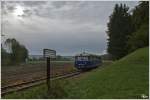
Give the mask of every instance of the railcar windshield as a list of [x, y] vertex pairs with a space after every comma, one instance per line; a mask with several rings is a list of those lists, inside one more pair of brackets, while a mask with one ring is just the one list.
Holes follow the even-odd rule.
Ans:
[[78, 56], [76, 59], [76, 60], [81, 61], [88, 61], [88, 57], [84, 56]]

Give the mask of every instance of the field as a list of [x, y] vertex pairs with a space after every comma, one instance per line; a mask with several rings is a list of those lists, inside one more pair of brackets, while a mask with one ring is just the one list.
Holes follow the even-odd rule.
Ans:
[[149, 49], [147, 48], [142, 48], [132, 53], [118, 61], [116, 61], [111, 64], [110, 63], [102, 66], [98, 68], [82, 74], [79, 76], [64, 80], [54, 81], [51, 85], [51, 89], [50, 93], [47, 94], [47, 90], [45, 84], [22, 91], [6, 95], [2, 98], [42, 98], [72, 98], [70, 99], [77, 98], [82, 99], [82, 98], [86, 99], [86, 98], [90, 99], [93, 98], [97, 99], [98, 98], [103, 99], [101, 98], [108, 99], [118, 99], [123, 98], [121, 99], [126, 99], [130, 98], [131, 99], [144, 98], [148, 98], [149, 90], [149, 61]]
[[[46, 77], [46, 62], [42, 61], [37, 62], [37, 61], [35, 62], [31, 62], [27, 64], [25, 64], [14, 66], [2, 66], [2, 74], [1, 72], [2, 80], [2, 87], [8, 85], [16, 84], [28, 81], [31, 81], [32, 80], [41, 78]], [[52, 77], [58, 75], [62, 75], [60, 74], [67, 73], [73, 71], [75, 71], [74, 65], [73, 61], [53, 61], [51, 64], [51, 75]]]

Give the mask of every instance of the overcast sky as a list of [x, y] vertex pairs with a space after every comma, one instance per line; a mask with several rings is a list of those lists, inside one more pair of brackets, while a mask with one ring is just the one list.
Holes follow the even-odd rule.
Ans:
[[138, 3], [137, 1], [116, 2], [112, 1], [76, 1], [75, 2], [71, 1], [55, 1], [51, 2], [41, 1], [27, 1], [13, 2], [15, 1], [10, 2], [6, 1], [7, 2], [2, 2], [2, 30], [4, 35], [6, 36], [2, 37], [2, 41], [7, 38], [15, 38], [22, 44], [26, 46], [29, 51], [29, 54], [42, 54], [42, 49], [44, 48], [48, 48], [56, 50], [57, 54], [66, 55], [74, 55], [81, 52], [85, 51], [93, 53], [101, 54], [106, 52], [107, 46], [107, 37], [106, 33], [107, 29], [107, 22], [109, 21], [109, 17], [113, 10], [115, 4], [118, 3], [123, 3], [127, 4], [130, 8], [131, 9], [135, 7]]

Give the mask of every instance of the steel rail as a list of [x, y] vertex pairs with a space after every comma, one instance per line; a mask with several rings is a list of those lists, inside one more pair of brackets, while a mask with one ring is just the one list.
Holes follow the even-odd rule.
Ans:
[[[46, 77], [44, 78], [38, 79], [30, 81], [17, 84], [13, 85], [9, 85], [7, 86], [1, 87], [1, 94], [2, 96], [6, 94], [11, 93], [15, 91], [19, 91], [25, 89], [38, 85], [42, 84], [42, 83], [46, 82]], [[51, 80], [63, 79], [66, 78], [73, 77], [73, 76], [81, 74], [81, 71], [76, 71], [74, 72], [69, 73], [61, 75], [60, 75], [53, 77], [51, 77]]]

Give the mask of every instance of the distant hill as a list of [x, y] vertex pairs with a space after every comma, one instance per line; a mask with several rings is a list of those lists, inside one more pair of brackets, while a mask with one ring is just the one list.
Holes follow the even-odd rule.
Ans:
[[43, 55], [29, 55], [29, 58], [34, 59], [32, 58], [38, 59], [43, 58]]
[[[58, 57], [54, 60], [74, 60], [74, 56], [56, 56]], [[41, 59], [42, 60], [43, 59], [43, 55], [29, 55], [29, 59], [33, 59], [40, 60]]]

